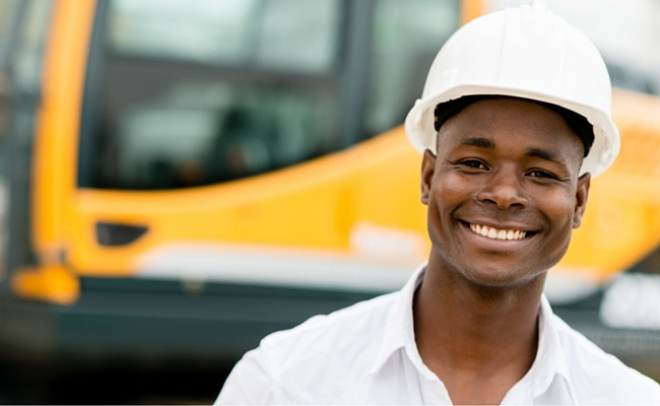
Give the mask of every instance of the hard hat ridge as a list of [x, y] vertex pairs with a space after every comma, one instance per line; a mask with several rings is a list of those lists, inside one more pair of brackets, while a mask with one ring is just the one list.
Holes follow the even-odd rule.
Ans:
[[429, 149], [435, 153], [435, 109], [438, 104], [470, 95], [499, 95], [529, 99], [555, 105], [583, 116], [593, 127], [594, 142], [589, 155], [585, 158], [580, 174], [588, 172], [595, 176], [609, 167], [618, 153], [620, 136], [610, 116], [611, 106], [611, 86], [606, 67], [595, 45], [584, 35], [561, 18], [552, 13], [541, 0], [530, 4], [482, 16], [459, 29], [446, 43], [436, 57], [428, 74], [423, 93], [406, 118], [406, 131], [411, 142], [419, 152]]

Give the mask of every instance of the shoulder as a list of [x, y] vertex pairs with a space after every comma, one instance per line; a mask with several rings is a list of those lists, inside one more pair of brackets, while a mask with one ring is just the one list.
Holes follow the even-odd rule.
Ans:
[[569, 370], [570, 379], [579, 403], [590, 404], [660, 404], [660, 387], [658, 383], [627, 366], [614, 356], [606, 353], [580, 333], [573, 329], [557, 316], [553, 315]]
[[[353, 305], [325, 316], [315, 316], [295, 328], [271, 334], [262, 340], [258, 348], [247, 353], [233, 370], [219, 398], [219, 403], [249, 403], [249, 399], [255, 398], [257, 403], [316, 403], [345, 398], [348, 388], [363, 385], [368, 379], [370, 369], [378, 354], [387, 317], [400, 292], [395, 292]], [[259, 376], [256, 387], [244, 387], [246, 382], [254, 382], [255, 374]], [[239, 395], [234, 396], [232, 391], [239, 391]], [[255, 390], [259, 392], [258, 396], [254, 394]]]
[[374, 344], [374, 339], [383, 328], [390, 309], [399, 292], [395, 292], [364, 301], [327, 315], [314, 316], [295, 328], [271, 334], [262, 340], [260, 347], [265, 354], [273, 358], [281, 358], [281, 361], [291, 362], [297, 359], [297, 355], [311, 351], [318, 354], [326, 354], [330, 356], [339, 352], [344, 353], [355, 351], [359, 348], [365, 349], [365, 344]]

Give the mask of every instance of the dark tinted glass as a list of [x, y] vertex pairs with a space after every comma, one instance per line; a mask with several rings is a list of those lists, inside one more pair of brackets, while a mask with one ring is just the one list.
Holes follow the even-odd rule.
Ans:
[[379, 0], [376, 4], [374, 20], [372, 70], [366, 127], [369, 133], [376, 134], [387, 130], [403, 122], [407, 113], [421, 95], [425, 79], [432, 62], [440, 48], [453, 32], [458, 28], [460, 5], [459, 0]]
[[[198, 186], [238, 179], [294, 165], [338, 150], [400, 124], [416, 98], [420, 97], [426, 73], [435, 54], [458, 25], [459, 0], [364, 0], [359, 4], [337, 0], [114, 0], [101, 3], [89, 65], [81, 130], [79, 181], [80, 187], [149, 190]], [[350, 42], [362, 44], [357, 53]], [[371, 12], [359, 14], [357, 5]], [[360, 115], [358, 124], [348, 115]]]
[[337, 149], [336, 109], [337, 101], [335, 63], [337, 59], [341, 18], [339, 0], [223, 0], [117, 0], [110, 2], [104, 20], [102, 52], [90, 66], [84, 119], [88, 125], [82, 135], [79, 184], [87, 187], [129, 189], [165, 189], [203, 185], [236, 179], [288, 166]]

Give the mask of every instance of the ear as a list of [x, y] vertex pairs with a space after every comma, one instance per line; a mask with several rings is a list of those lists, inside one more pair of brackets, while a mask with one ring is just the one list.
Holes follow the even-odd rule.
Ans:
[[423, 154], [423, 158], [421, 172], [421, 202], [426, 205], [428, 204], [429, 200], [430, 191], [435, 167], [436, 157], [431, 151], [427, 149]]
[[586, 173], [579, 178], [578, 181], [576, 195], [576, 203], [573, 220], [573, 228], [578, 228], [581, 226], [584, 213], [586, 208], [586, 204], [588, 199], [588, 194], [590, 186], [590, 181], [591, 177], [590, 173]]

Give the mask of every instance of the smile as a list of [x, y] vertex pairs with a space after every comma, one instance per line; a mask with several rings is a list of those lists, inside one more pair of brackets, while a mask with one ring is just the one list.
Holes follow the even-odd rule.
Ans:
[[484, 225], [474, 224], [469, 223], [469, 226], [472, 231], [482, 236], [490, 239], [499, 240], [521, 240], [525, 238], [528, 232], [522, 230], [506, 229], [498, 229]]

